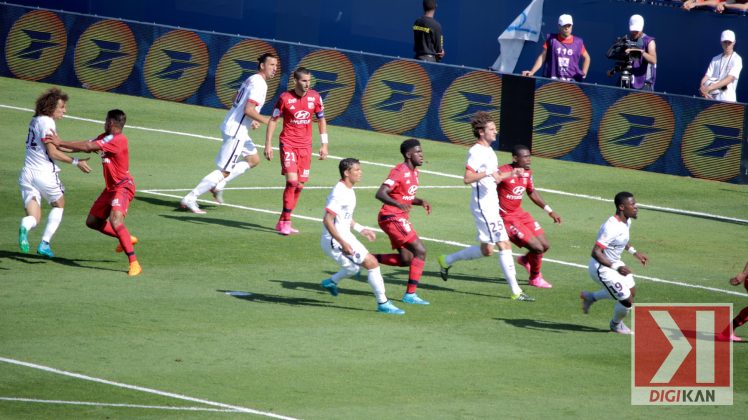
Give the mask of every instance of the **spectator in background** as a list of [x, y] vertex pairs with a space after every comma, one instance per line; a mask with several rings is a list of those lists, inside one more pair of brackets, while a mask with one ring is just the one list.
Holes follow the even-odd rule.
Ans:
[[[543, 46], [543, 50], [538, 56], [531, 70], [522, 71], [522, 76], [533, 76], [545, 62], [543, 76], [549, 78], [570, 81], [581, 81], [586, 77], [590, 64], [590, 57], [584, 45], [582, 38], [572, 36], [573, 20], [571, 15], [563, 14], [558, 18], [558, 33], [548, 35]], [[579, 64], [580, 57], [584, 59], [581, 70]]]
[[748, 0], [731, 0], [728, 2], [720, 2], [716, 7], [716, 13], [722, 13], [726, 10], [729, 11], [740, 12], [744, 12], [748, 11]]
[[433, 62], [441, 61], [445, 54], [443, 46], [443, 36], [440, 23], [434, 19], [434, 17], [437, 5], [436, 0], [423, 0], [423, 5], [424, 15], [418, 18], [413, 25], [415, 59], [419, 60]]
[[726, 0], [687, 0], [683, 1], [683, 5], [682, 7], [686, 10], [690, 10], [694, 8], [709, 7], [716, 8]]
[[735, 35], [733, 31], [729, 30], [724, 30], [721, 35], [722, 53], [712, 58], [707, 70], [700, 83], [700, 93], [703, 97], [725, 102], [737, 102], [736, 90], [740, 73], [742, 69], [742, 59], [734, 50], [735, 40]]
[[626, 38], [637, 45], [633, 48], [629, 48], [625, 51], [632, 56], [632, 73], [631, 89], [653, 91], [656, 77], [656, 67], [657, 59], [655, 39], [643, 32], [644, 20], [641, 15], [635, 14], [630, 17], [629, 22], [629, 33]]

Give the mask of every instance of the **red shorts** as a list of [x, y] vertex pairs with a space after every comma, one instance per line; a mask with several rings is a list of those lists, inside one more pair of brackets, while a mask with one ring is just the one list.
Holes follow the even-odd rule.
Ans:
[[543, 230], [539, 223], [535, 221], [533, 217], [528, 213], [523, 211], [510, 214], [502, 213], [502, 218], [509, 237], [510, 241], [519, 247], [525, 247], [531, 239], [544, 234]]
[[281, 157], [281, 174], [284, 175], [288, 173], [297, 173], [299, 182], [307, 182], [309, 178], [311, 163], [312, 152], [311, 148], [301, 148], [287, 147], [281, 144], [279, 148]]
[[106, 190], [103, 191], [93, 204], [89, 212], [89, 214], [99, 219], [107, 219], [113, 210], [119, 211], [126, 215], [128, 210], [129, 205], [135, 194], [134, 186], [131, 182], [110, 191]]
[[412, 242], [418, 238], [417, 232], [414, 230], [412, 225], [407, 218], [398, 218], [394, 216], [389, 217], [384, 220], [380, 217], [378, 223], [380, 227], [388, 236], [390, 240], [392, 249], [397, 250], [403, 248], [405, 244]]

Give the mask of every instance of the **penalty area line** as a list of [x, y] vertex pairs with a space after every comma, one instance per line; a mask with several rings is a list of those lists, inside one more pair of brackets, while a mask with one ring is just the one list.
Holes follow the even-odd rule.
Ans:
[[[635, 278], [648, 280], [652, 282], [697, 289], [743, 297], [748, 297], [748, 294], [729, 290], [665, 279], [641, 275], [637, 274]], [[255, 208], [227, 203], [224, 203], [219, 206], [233, 208], [275, 215], [280, 215], [279, 211]], [[473, 245], [454, 241], [432, 238], [421, 236], [422, 241], [439, 243], [463, 248]], [[543, 261], [571, 267], [580, 268], [584, 270], [588, 269], [587, 265], [552, 259], [544, 257]], [[143, 190], [140, 192], [160, 196], [181, 199], [181, 196], [159, 192], [164, 190]], [[292, 214], [293, 218], [311, 221], [321, 223], [321, 218]], [[196, 201], [207, 204], [216, 204], [211, 200], [199, 199]], [[371, 227], [367, 228], [383, 234], [382, 229]], [[516, 253], [512, 254], [518, 256], [522, 254]]]
[[0, 357], [0, 362], [27, 367], [79, 379], [147, 393], [173, 398], [186, 401], [194, 402], [244, 413], [254, 414], [273, 418], [289, 420], [298, 420], [294, 418], [244, 407], [217, 402], [164, 391], [156, 390], [156, 389], [127, 384], [94, 377], [67, 371], [41, 365], [3, 357]]

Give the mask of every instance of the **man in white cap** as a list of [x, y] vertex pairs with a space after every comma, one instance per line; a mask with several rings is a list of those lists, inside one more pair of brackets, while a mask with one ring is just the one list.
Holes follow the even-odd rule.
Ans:
[[[543, 45], [543, 49], [537, 58], [531, 70], [522, 71], [522, 76], [533, 76], [545, 62], [543, 76], [550, 78], [568, 81], [581, 81], [586, 77], [590, 64], [590, 57], [581, 38], [572, 35], [573, 20], [570, 14], [562, 14], [558, 21], [558, 33], [548, 35]], [[580, 57], [584, 60], [580, 70], [579, 63]]]
[[722, 53], [712, 58], [707, 70], [700, 83], [700, 93], [703, 97], [725, 102], [737, 102], [736, 90], [740, 73], [742, 69], [742, 59], [734, 50], [735, 40], [736, 42], [735, 33], [731, 30], [724, 30], [720, 38], [723, 51]]
[[631, 71], [632, 77], [630, 87], [634, 89], [646, 90], [653, 91], [656, 77], [656, 66], [657, 60], [655, 38], [643, 33], [644, 20], [641, 15], [635, 14], [630, 17], [629, 22], [629, 33], [626, 37], [629, 42], [636, 45], [625, 50], [630, 57], [632, 62], [632, 67]]

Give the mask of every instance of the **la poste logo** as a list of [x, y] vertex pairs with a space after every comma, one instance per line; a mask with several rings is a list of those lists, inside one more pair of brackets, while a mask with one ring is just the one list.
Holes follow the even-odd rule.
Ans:
[[634, 309], [634, 335], [632, 339], [632, 378], [631, 401], [633, 405], [732, 405], [733, 399], [732, 362], [732, 342], [719, 340], [715, 337], [729, 325], [732, 319], [732, 304], [635, 304]]

